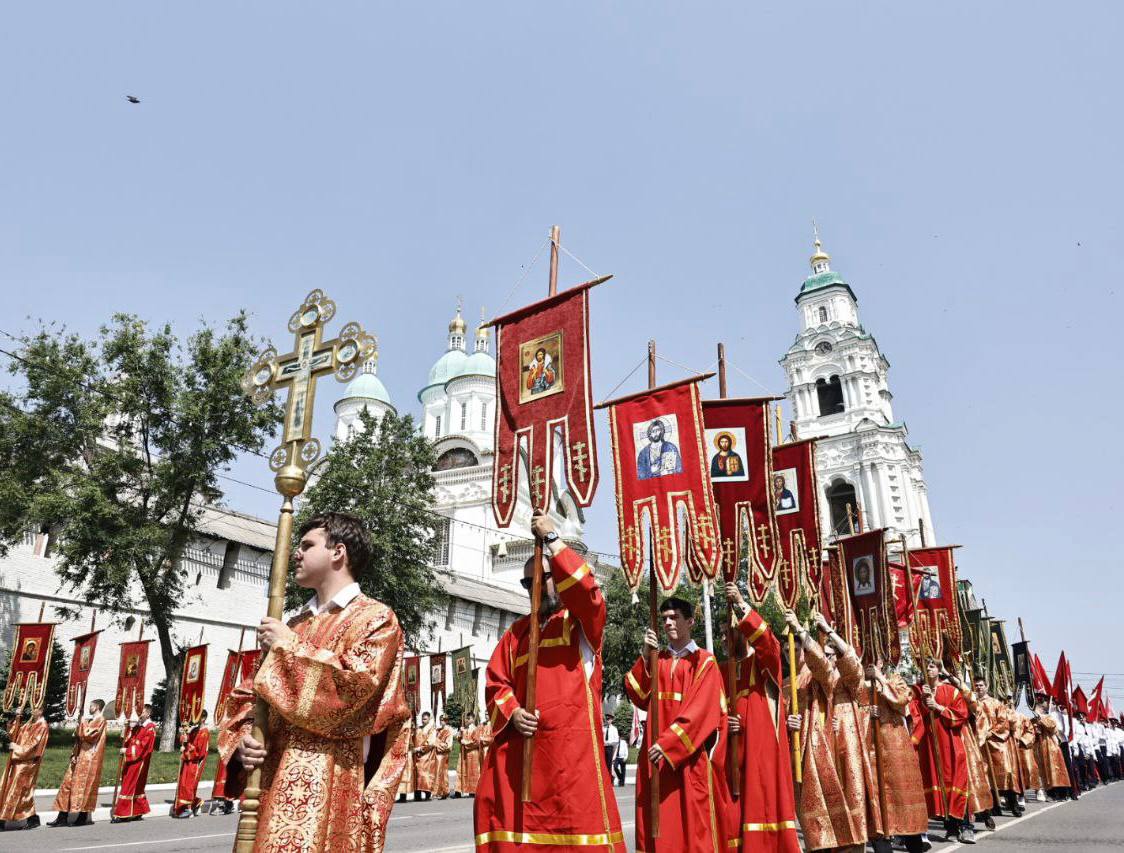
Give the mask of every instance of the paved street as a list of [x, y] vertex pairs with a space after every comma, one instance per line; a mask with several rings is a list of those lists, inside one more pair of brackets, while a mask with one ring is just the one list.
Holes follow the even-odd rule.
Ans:
[[[1055, 804], [1028, 803], [1027, 813], [1022, 819], [1001, 818], [996, 833], [980, 832], [978, 848], [982, 851], [1079, 851], [1083, 853], [1097, 853], [1124, 848], [1124, 783], [1093, 791], [1077, 803]], [[0, 850], [41, 852], [68, 851], [132, 851], [216, 853], [229, 850], [237, 815], [178, 820], [154, 816], [139, 823], [111, 825], [106, 820], [86, 829], [40, 829], [29, 832], [11, 832], [0, 835]], [[412, 803], [398, 804], [391, 819], [387, 853], [471, 853], [471, 799]], [[617, 789], [627, 840], [632, 851], [634, 802], [633, 788]], [[938, 841], [944, 835], [934, 830], [934, 850], [947, 853], [967, 847]]]

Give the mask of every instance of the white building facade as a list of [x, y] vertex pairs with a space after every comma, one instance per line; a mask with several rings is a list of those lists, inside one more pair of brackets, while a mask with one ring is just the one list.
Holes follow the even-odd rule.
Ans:
[[888, 378], [889, 362], [859, 320], [858, 300], [849, 284], [833, 269], [817, 235], [811, 260], [812, 274], [805, 280], [796, 298], [801, 330], [780, 362], [790, 384], [787, 394], [797, 438], [818, 438], [816, 456], [819, 501], [824, 540], [850, 533], [851, 527], [869, 529], [888, 528], [892, 537], [905, 536], [911, 548], [926, 543], [936, 542], [919, 451], [909, 445], [906, 423], [894, 420]]

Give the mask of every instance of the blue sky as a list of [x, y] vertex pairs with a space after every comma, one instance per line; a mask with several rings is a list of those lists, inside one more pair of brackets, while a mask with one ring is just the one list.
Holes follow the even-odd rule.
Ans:
[[[498, 310], [555, 221], [562, 225], [564, 245], [596, 271], [617, 276], [594, 296], [594, 394], [604, 396], [642, 356], [649, 336], [669, 359], [696, 369], [713, 363], [715, 341], [726, 341], [732, 361], [772, 391], [784, 391], [778, 360], [798, 330], [792, 300], [806, 272], [814, 216], [834, 263], [857, 291], [863, 321], [890, 359], [895, 411], [923, 452], [935, 524], [941, 540], [961, 543], [960, 566], [1010, 628], [1019, 614], [1050, 671], [1063, 645], [1080, 671], [1124, 672], [1111, 634], [1120, 614], [1121, 559], [1116, 540], [1124, 464], [1117, 438], [1124, 405], [1118, 389], [1122, 172], [1117, 81], [1122, 14], [1118, 3], [817, 4], [273, 3], [19, 5], [10, 10], [0, 42], [0, 97], [7, 128], [0, 146], [0, 272], [10, 332], [31, 328], [26, 316], [55, 318], [87, 334], [116, 309], [174, 322], [182, 333], [248, 306], [258, 333], [275, 336], [307, 290], [320, 286], [381, 339], [381, 375], [400, 409], [412, 411], [460, 293], [470, 316]], [[604, 486], [589, 519], [590, 546], [612, 552], [616, 544], [611, 486]], [[232, 487], [231, 504], [267, 517], [277, 510], [272, 496]], [[547, 271], [541, 259], [505, 307], [541, 296]], [[232, 475], [269, 486], [260, 459], [238, 464]], [[317, 434], [329, 434], [331, 387], [320, 394]], [[562, 285], [589, 277], [575, 262], [563, 258]], [[754, 395], [762, 389], [733, 372], [731, 393]], [[684, 373], [661, 363], [661, 380]]]

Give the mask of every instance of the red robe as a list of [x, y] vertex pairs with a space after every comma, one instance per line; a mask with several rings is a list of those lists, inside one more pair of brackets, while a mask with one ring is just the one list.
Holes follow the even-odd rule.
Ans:
[[737, 626], [754, 651], [751, 655], [738, 663], [738, 677], [734, 708], [741, 725], [740, 797], [732, 806], [742, 853], [776, 853], [801, 853], [798, 838], [789, 742], [786, 725], [786, 711], [782, 693], [781, 645], [757, 611], [750, 610]]
[[171, 813], [176, 814], [193, 809], [202, 804], [202, 800], [196, 796], [198, 787], [203, 771], [210, 744], [210, 730], [204, 725], [200, 724], [192, 728], [184, 739], [181, 751], [181, 764], [177, 789]]
[[[659, 653], [656, 688], [653, 692], [645, 657], [640, 657], [626, 677], [625, 688], [634, 706], [648, 710], [652, 693], [656, 693], [660, 731], [655, 733], [646, 725], [638, 762], [636, 800], [636, 850], [645, 853], [717, 853], [737, 844], [738, 833], [725, 772], [726, 703], [719, 666], [711, 653], [696, 647], [684, 656], [675, 657], [666, 649]], [[647, 755], [652, 746], [658, 746], [666, 758], [659, 765], [659, 836], [651, 839], [649, 779], [652, 769]]]
[[912, 739], [917, 750], [925, 788], [926, 800], [930, 817], [964, 819], [968, 810], [969, 781], [966, 751], [962, 740], [964, 727], [968, 718], [967, 705], [961, 692], [951, 685], [942, 683], [937, 686], [934, 695], [935, 700], [943, 709], [939, 714], [928, 709], [919, 697], [920, 688], [911, 703]]
[[221, 756], [217, 762], [216, 771], [211, 793], [212, 799], [217, 799], [230, 800], [234, 798], [226, 794], [227, 770], [227, 763], [222, 761]]
[[119, 793], [112, 814], [113, 818], [131, 818], [141, 816], [151, 811], [145, 791], [151, 756], [154, 749], [156, 738], [156, 724], [149, 720], [138, 727], [133, 728], [124, 743], [125, 754]]
[[601, 651], [607, 607], [589, 565], [568, 548], [550, 560], [550, 569], [563, 609], [552, 615], [540, 633], [536, 702], [541, 721], [534, 742], [532, 797], [528, 803], [521, 803], [523, 737], [508, 722], [525, 695], [530, 618], [520, 617], [500, 639], [487, 667], [486, 702], [494, 739], [485, 757], [474, 806], [476, 853], [507, 853], [519, 850], [547, 853], [610, 851], [625, 853], [624, 839], [609, 772], [604, 759], [602, 708], [602, 666]]

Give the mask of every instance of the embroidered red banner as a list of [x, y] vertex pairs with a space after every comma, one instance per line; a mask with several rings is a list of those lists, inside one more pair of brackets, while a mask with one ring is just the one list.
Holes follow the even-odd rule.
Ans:
[[241, 662], [241, 652], [234, 650], [228, 650], [227, 657], [214, 710], [214, 722], [216, 726], [222, 723], [226, 716], [226, 700], [238, 682]]
[[890, 580], [894, 591], [896, 619], [899, 628], [909, 628], [913, 621], [917, 596], [920, 589], [922, 577], [918, 574], [912, 574], [912, 591], [907, 590], [907, 574], [903, 564], [890, 562], [889, 566]]
[[959, 659], [963, 642], [958, 600], [955, 562], [952, 547], [932, 547], [909, 551], [909, 564], [919, 586], [916, 609], [910, 635], [910, 643], [916, 655], [945, 660], [946, 652], [954, 658]]
[[44, 705], [47, 677], [51, 660], [54, 629], [56, 623], [22, 623], [14, 626], [16, 631], [12, 652], [7, 684], [3, 694], [3, 711], [19, 713], [25, 708], [38, 709]]
[[[698, 384], [700, 376], [609, 403], [609, 413], [616, 486], [621, 558], [627, 581], [634, 591], [639, 588], [649, 540], [656, 580], [669, 593], [678, 586], [684, 558], [692, 580], [716, 577], [721, 561], [716, 514], [704, 441], [705, 436]], [[681, 554], [680, 513], [686, 516], [687, 554]], [[648, 540], [643, 519], [646, 514], [651, 532]]]
[[824, 614], [833, 625], [840, 626], [847, 630], [848, 621], [846, 609], [836, 603], [843, 601], [843, 595], [839, 551], [838, 546], [832, 545], [824, 549], [819, 564], [809, 564], [809, 587], [813, 608]]
[[497, 330], [497, 388], [498, 398], [492, 504], [498, 526], [509, 526], [518, 501], [520, 474], [520, 448], [525, 453], [532, 508], [546, 511], [550, 505], [556, 438], [559, 434], [568, 486], [578, 506], [589, 506], [597, 486], [598, 474], [591, 393], [588, 331], [590, 288], [606, 279], [599, 279], [578, 286], [492, 321]]
[[240, 675], [240, 679], [243, 680], [255, 677], [260, 661], [262, 652], [260, 648], [255, 648], [241, 652]]
[[69, 679], [66, 703], [66, 714], [71, 717], [79, 717], [84, 710], [87, 687], [96, 649], [97, 639], [101, 631], [96, 631], [75, 638], [69, 673]]
[[405, 687], [406, 701], [412, 712], [416, 714], [420, 705], [420, 656], [411, 656], [404, 659]]
[[879, 529], [838, 540], [840, 559], [844, 575], [847, 594], [847, 606], [850, 613], [850, 641], [865, 663], [870, 664], [880, 659], [886, 664], [896, 664], [900, 657], [900, 639], [898, 631], [894, 592], [889, 575], [884, 542], [884, 529]]
[[785, 607], [795, 607], [803, 582], [813, 591], [818, 585], [812, 575], [818, 574], [821, 565], [819, 507], [817, 494], [814, 438], [775, 446], [772, 451], [772, 466], [770, 474], [770, 503], [776, 526], [778, 591]]
[[140, 640], [120, 644], [119, 676], [115, 704], [116, 717], [138, 717], [145, 703], [145, 679], [149, 644], [154, 640]]
[[438, 712], [438, 699], [443, 707], [446, 694], [445, 673], [445, 664], [446, 656], [443, 652], [430, 655], [430, 672], [431, 706], [435, 718]]
[[769, 502], [771, 479], [771, 460], [768, 419], [770, 402], [775, 398], [721, 399], [702, 402], [706, 453], [715, 500], [722, 560], [722, 571], [726, 581], [736, 581], [743, 561], [747, 567], [747, 587], [752, 601], [757, 604], [764, 600], [775, 574], [776, 532]]
[[207, 656], [207, 643], [189, 648], [186, 652], [181, 677], [181, 690], [179, 704], [179, 715], [181, 724], [194, 725], [200, 721], [204, 710]]

